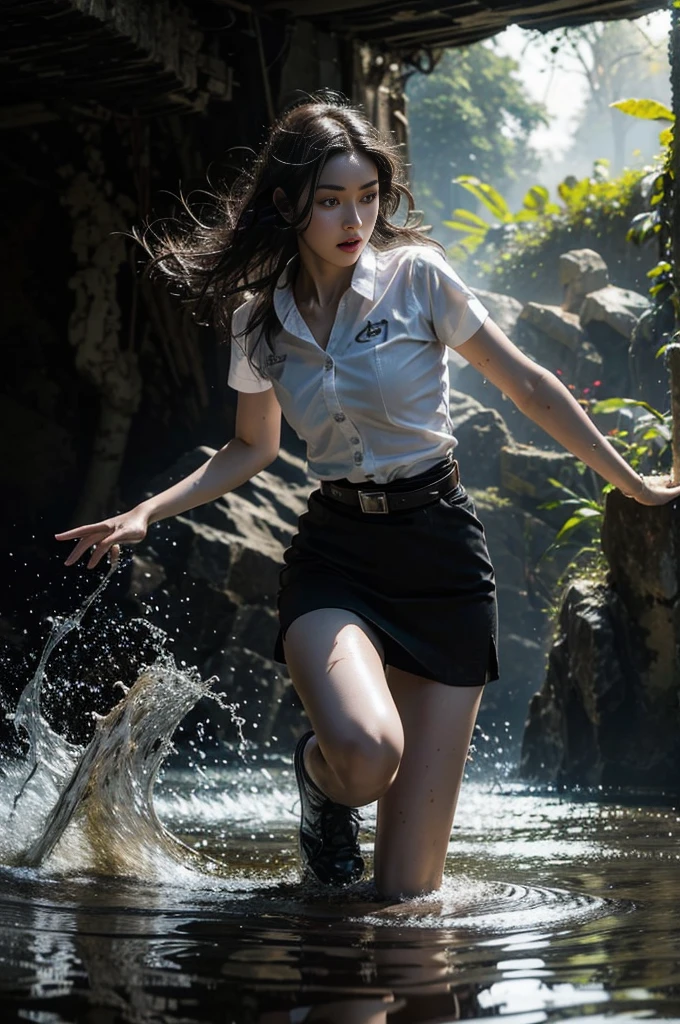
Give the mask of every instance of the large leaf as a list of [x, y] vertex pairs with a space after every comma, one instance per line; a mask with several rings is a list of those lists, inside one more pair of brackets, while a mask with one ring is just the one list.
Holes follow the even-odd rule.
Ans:
[[450, 229], [464, 234], [466, 238], [471, 238], [478, 239], [480, 243], [483, 241], [488, 231], [484, 229], [471, 229], [469, 225], [464, 224], [454, 221], [445, 220], [441, 223]]
[[538, 214], [543, 213], [549, 200], [549, 192], [546, 187], [539, 185], [533, 185], [527, 192], [523, 201], [523, 207]]
[[650, 212], [646, 212], [636, 215], [632, 220], [628, 231], [626, 235], [626, 241], [632, 241], [635, 245], [640, 245], [648, 241], [660, 232], [661, 228], [661, 222], [658, 209]]
[[613, 398], [605, 399], [595, 402], [590, 409], [591, 414], [608, 413], [616, 411], [622, 408], [636, 406], [646, 409], [654, 418], [662, 422], [665, 422], [664, 414], [654, 408], [648, 403], [642, 400], [637, 400], [629, 398], [618, 398]]
[[659, 135], [659, 141], [662, 147], [670, 147], [673, 141], [674, 136], [673, 129], [669, 127], [662, 130]]
[[469, 235], [480, 235], [480, 241], [484, 239], [489, 229], [490, 225], [476, 214], [463, 208], [456, 208], [452, 214], [452, 219], [443, 221], [443, 224], [453, 230], [462, 232]]
[[666, 261], [659, 261], [652, 269], [647, 272], [647, 277], [654, 278], [663, 275], [670, 274], [672, 270], [671, 264]]
[[579, 497], [567, 499], [560, 499], [538, 505], [536, 508], [550, 510], [567, 506], [576, 506], [580, 508], [588, 507], [597, 511], [601, 509], [601, 505], [597, 502], [593, 500]]
[[589, 507], [585, 507], [580, 509], [564, 523], [558, 532], [555, 538], [555, 542], [562, 540], [566, 535], [585, 522], [597, 518], [602, 518], [602, 509], [596, 510]]
[[662, 103], [652, 99], [636, 99], [632, 98], [614, 102], [609, 106], [620, 110], [624, 113], [637, 118], [651, 120], [659, 120], [673, 122], [675, 121], [675, 116], [671, 110]]
[[469, 210], [462, 208], [457, 208], [452, 212], [452, 216], [455, 220], [465, 222], [471, 227], [478, 227], [486, 230], [489, 226], [483, 218]]
[[546, 479], [548, 483], [557, 488], [572, 496], [573, 498], [577, 498], [582, 501], [586, 500], [581, 496], [577, 495], [577, 493], [555, 478], [550, 477]]
[[577, 208], [579, 203], [585, 199], [591, 190], [591, 184], [589, 179], [577, 179], [573, 176], [569, 176], [557, 186], [558, 194], [563, 201], [566, 207], [570, 210]]
[[453, 179], [454, 183], [459, 184], [474, 196], [499, 220], [504, 223], [512, 222], [512, 214], [507, 203], [500, 193], [490, 185], [483, 183], [478, 177], [467, 175], [462, 175]]

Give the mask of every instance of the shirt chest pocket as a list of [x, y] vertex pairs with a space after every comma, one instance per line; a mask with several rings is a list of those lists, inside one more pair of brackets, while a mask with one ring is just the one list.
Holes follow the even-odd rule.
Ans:
[[373, 346], [371, 354], [377, 387], [380, 394], [385, 414], [389, 422], [398, 426], [426, 427], [434, 414], [448, 409], [448, 375], [446, 371], [446, 357], [439, 342], [403, 337], [398, 337]]

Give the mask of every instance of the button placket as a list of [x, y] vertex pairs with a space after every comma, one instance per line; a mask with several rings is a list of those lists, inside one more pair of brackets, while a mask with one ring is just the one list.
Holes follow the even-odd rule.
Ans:
[[336, 338], [339, 334], [342, 340], [342, 315], [349, 293], [345, 293], [340, 301], [336, 315], [326, 348], [326, 357], [324, 363], [325, 371], [322, 378], [324, 398], [328, 409], [348, 445], [355, 466], [361, 466], [364, 461], [364, 451], [361, 437], [357, 428], [347, 416], [341, 407], [335, 384], [335, 372], [329, 372], [336, 365], [330, 353], [336, 349]]
[[357, 428], [347, 416], [342, 409], [335, 384], [335, 373], [329, 372], [337, 365], [331, 356], [327, 355], [324, 361], [324, 372], [322, 378], [322, 388], [327, 409], [341, 432], [350, 449], [351, 455], [355, 464], [360, 466], [363, 462], [362, 441]]
[[324, 375], [324, 395], [328, 409], [349, 447], [351, 447], [353, 456], [356, 460], [357, 449], [362, 443], [356, 427], [342, 410], [335, 386], [335, 382], [333, 379], [332, 386], [326, 386], [326, 382], [329, 375]]

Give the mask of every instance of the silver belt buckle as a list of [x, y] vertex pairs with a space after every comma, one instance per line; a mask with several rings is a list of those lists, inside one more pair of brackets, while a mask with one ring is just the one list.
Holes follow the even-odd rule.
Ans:
[[358, 491], [359, 500], [362, 511], [366, 513], [389, 513], [386, 493], [378, 491]]

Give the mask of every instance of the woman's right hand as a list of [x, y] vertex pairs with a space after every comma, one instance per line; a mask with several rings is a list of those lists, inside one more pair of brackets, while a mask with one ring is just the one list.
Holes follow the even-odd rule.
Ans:
[[78, 540], [78, 542], [65, 561], [65, 565], [73, 565], [88, 549], [92, 548], [87, 569], [93, 569], [110, 550], [111, 560], [115, 565], [120, 552], [120, 545], [137, 543], [145, 538], [148, 527], [148, 514], [138, 507], [127, 512], [93, 524], [84, 525], [55, 535], [58, 541]]

